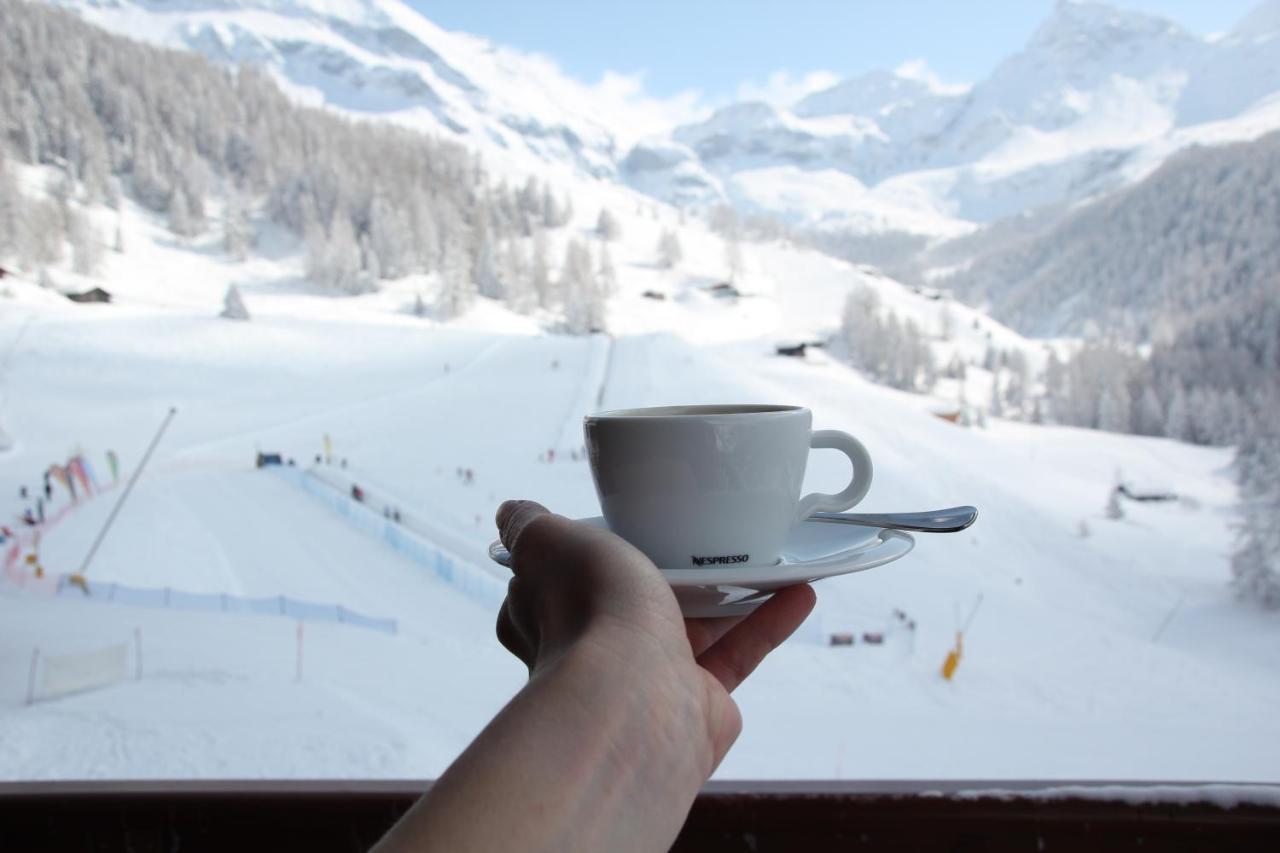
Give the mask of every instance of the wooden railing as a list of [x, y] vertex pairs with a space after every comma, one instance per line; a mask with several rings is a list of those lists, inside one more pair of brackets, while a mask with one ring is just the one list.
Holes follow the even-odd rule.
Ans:
[[[1125, 782], [713, 782], [698, 796], [674, 851], [946, 850], [951, 851], [1057, 850], [1236, 851], [1280, 849], [1280, 786]], [[149, 782], [0, 783], [0, 850], [242, 851], [253, 850], [362, 851], [368, 849], [430, 783], [409, 781], [161, 781]]]

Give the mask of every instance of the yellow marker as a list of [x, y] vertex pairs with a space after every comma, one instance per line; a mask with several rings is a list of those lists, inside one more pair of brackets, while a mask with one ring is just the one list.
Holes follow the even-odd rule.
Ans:
[[955, 649], [949, 651], [942, 667], [942, 675], [945, 680], [951, 680], [960, 661], [962, 653], [962, 632], [957, 632]]

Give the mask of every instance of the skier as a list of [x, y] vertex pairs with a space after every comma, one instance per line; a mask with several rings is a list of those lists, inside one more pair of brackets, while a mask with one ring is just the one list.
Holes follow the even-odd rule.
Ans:
[[46, 469], [43, 476], [43, 489], [46, 500], [51, 500], [52, 496], [52, 488], [50, 478], [50, 472]]

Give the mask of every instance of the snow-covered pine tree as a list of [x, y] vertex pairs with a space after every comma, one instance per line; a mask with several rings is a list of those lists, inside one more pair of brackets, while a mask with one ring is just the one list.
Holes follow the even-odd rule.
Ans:
[[239, 193], [234, 190], [228, 193], [224, 205], [222, 221], [224, 249], [233, 260], [239, 262], [246, 260], [252, 244], [252, 235], [244, 207], [244, 203]]
[[590, 252], [585, 245], [575, 239], [568, 242], [560, 277], [560, 289], [564, 297], [564, 319], [566, 331], [571, 334], [585, 334], [595, 331], [602, 331], [604, 327], [604, 299], [592, 263]]
[[1125, 513], [1120, 501], [1120, 492], [1118, 486], [1113, 486], [1110, 490], [1108, 499], [1105, 508], [1105, 514], [1108, 519], [1117, 520], [1124, 518]]
[[545, 230], [540, 227], [534, 231], [530, 264], [530, 278], [537, 304], [544, 309], [552, 308], [558, 303], [557, 290], [551, 276], [548, 257], [549, 247]]
[[54, 200], [44, 198], [24, 200], [22, 207], [23, 214], [19, 217], [16, 243], [17, 265], [28, 269], [45, 267], [59, 262], [63, 259], [65, 236], [62, 216]]
[[331, 287], [342, 292], [353, 293], [363, 292], [369, 290], [369, 284], [361, 276], [362, 268], [359, 245], [350, 219], [344, 215], [336, 215], [330, 229], [328, 245], [328, 280]]
[[618, 288], [618, 282], [617, 275], [607, 243], [601, 243], [597, 273], [597, 280], [602, 297], [606, 298], [617, 294]]
[[[391, 279], [399, 278], [407, 274], [415, 265], [412, 228], [403, 211], [393, 207], [381, 193], [371, 202], [369, 215], [368, 232], [370, 250], [377, 259], [378, 267], [381, 277]], [[426, 240], [434, 242], [434, 219], [428, 214], [422, 214], [421, 230], [433, 232], [423, 236]], [[435, 245], [423, 250], [423, 256], [417, 263], [426, 267], [428, 259], [434, 260]]]
[[70, 214], [68, 236], [72, 250], [72, 265], [75, 272], [81, 275], [90, 276], [96, 275], [100, 266], [103, 254], [101, 242], [96, 230], [83, 212], [74, 209]]
[[502, 274], [505, 285], [505, 300], [508, 307], [516, 313], [528, 314], [537, 306], [537, 299], [528, 263], [520, 239], [511, 239], [507, 243], [502, 255]]
[[186, 194], [180, 186], [174, 190], [169, 202], [169, 231], [181, 238], [187, 238], [192, 236], [196, 233], [190, 204]]
[[1113, 382], [1104, 386], [1098, 405], [1097, 425], [1099, 429], [1112, 432], [1128, 433], [1131, 429], [1131, 407], [1127, 391], [1122, 384]]
[[12, 171], [4, 153], [4, 149], [0, 146], [0, 257], [15, 251], [23, 199]]
[[938, 338], [944, 341], [949, 341], [954, 337], [957, 323], [951, 297], [949, 295], [940, 300], [938, 314]]
[[1165, 423], [1165, 413], [1157, 393], [1152, 385], [1149, 383], [1144, 385], [1138, 403], [1134, 427], [1140, 433], [1146, 435], [1164, 435]]
[[621, 235], [621, 227], [619, 222], [615, 216], [606, 208], [602, 208], [598, 216], [595, 228], [596, 235], [603, 241], [614, 241]]
[[1022, 419], [1026, 419], [1029, 414], [1028, 397], [1031, 381], [1031, 370], [1025, 353], [1020, 350], [1014, 350], [1009, 353], [1008, 362], [1009, 379], [1005, 391], [1005, 399], [1008, 405], [1016, 409]]
[[661, 233], [657, 247], [658, 265], [664, 269], [671, 269], [678, 265], [683, 259], [683, 250], [677, 235], [673, 229], [664, 229]]
[[493, 299], [503, 299], [505, 295], [503, 278], [500, 272], [496, 248], [489, 232], [486, 228], [481, 235], [474, 262], [473, 275], [477, 291], [480, 295]]
[[991, 394], [988, 408], [989, 412], [992, 417], [1004, 417], [1003, 397], [1000, 385], [1000, 376], [998, 372], [992, 374]]
[[1240, 482], [1242, 522], [1240, 543], [1231, 560], [1233, 583], [1241, 597], [1256, 602], [1269, 609], [1280, 609], [1280, 431], [1273, 422], [1276, 412], [1280, 407], [1280, 395], [1273, 390], [1266, 394], [1266, 403], [1246, 427], [1237, 455], [1237, 468]]
[[1216, 394], [1203, 385], [1197, 385], [1191, 388], [1187, 401], [1191, 440], [1203, 444], [1216, 444], [1227, 430], [1221, 421], [1222, 411]]
[[729, 282], [736, 284], [743, 270], [744, 260], [741, 248], [740, 240], [737, 234], [731, 234], [724, 237], [724, 251], [725, 263]]
[[250, 320], [250, 315], [243, 301], [240, 291], [235, 284], [230, 284], [224, 296], [224, 308], [220, 315], [221, 317], [234, 320]]
[[1169, 401], [1166, 413], [1163, 433], [1168, 437], [1183, 441], [1191, 440], [1191, 425], [1186, 395], [1181, 384], [1177, 383], [1175, 387]]
[[473, 302], [476, 290], [467, 251], [463, 243], [456, 239], [451, 239], [444, 244], [440, 273], [441, 284], [436, 302], [437, 314], [441, 319], [450, 319], [458, 317], [466, 311]]

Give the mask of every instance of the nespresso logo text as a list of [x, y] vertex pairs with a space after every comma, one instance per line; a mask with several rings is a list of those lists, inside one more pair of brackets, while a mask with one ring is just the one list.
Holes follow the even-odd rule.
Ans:
[[701, 557], [695, 556], [691, 557], [692, 563], [697, 566], [737, 564], [744, 563], [749, 560], [749, 554], [739, 554], [737, 555], [732, 555]]

